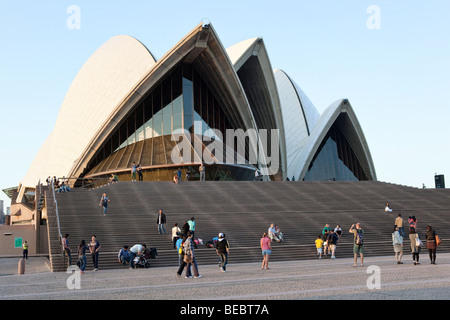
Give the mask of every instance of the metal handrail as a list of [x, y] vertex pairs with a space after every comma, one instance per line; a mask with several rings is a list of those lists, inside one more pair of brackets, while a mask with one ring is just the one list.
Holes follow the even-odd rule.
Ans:
[[[55, 206], [56, 215], [57, 223], [59, 238], [60, 245], [61, 247], [63, 246], [62, 241], [63, 236], [62, 235], [60, 225], [59, 213], [58, 208], [57, 199], [56, 201], [55, 187], [53, 181], [52, 182], [52, 193]], [[61, 250], [61, 252], [64, 256], [64, 250]]]

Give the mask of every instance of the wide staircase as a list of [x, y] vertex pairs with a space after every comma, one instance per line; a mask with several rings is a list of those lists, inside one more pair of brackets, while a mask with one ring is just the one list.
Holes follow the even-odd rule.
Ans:
[[[91, 190], [73, 190], [69, 192], [56, 194], [61, 233], [68, 233], [74, 261], [76, 261], [76, 248], [83, 238], [88, 243], [94, 234], [101, 245], [99, 260], [99, 269], [125, 268], [117, 261], [117, 254], [124, 245], [132, 246], [138, 243], [157, 248], [158, 257], [150, 261], [152, 267], [178, 265], [178, 256], [172, 245], [171, 229], [176, 221], [180, 227], [193, 216], [196, 222], [195, 238], [201, 238], [205, 244], [223, 231], [230, 244], [229, 264], [261, 261], [260, 239], [271, 223], [278, 224], [286, 241], [273, 244], [272, 261], [284, 261], [317, 258], [314, 241], [327, 223], [333, 228], [340, 224], [343, 233], [336, 251], [337, 258], [352, 257], [353, 237], [348, 231], [352, 224], [359, 222], [365, 231], [365, 256], [393, 255], [391, 235], [395, 219], [400, 212], [406, 223], [409, 216], [415, 216], [418, 221], [418, 233], [423, 241], [427, 224], [432, 225], [443, 241], [437, 252], [450, 252], [450, 189], [420, 189], [380, 182], [224, 182], [183, 182], [177, 185], [170, 182], [120, 182]], [[195, 251], [200, 270], [202, 265], [219, 263], [214, 249], [199, 245]], [[54, 209], [49, 215], [49, 246], [55, 248], [58, 237], [53, 235], [57, 230]], [[159, 235], [157, 228], [157, 212], [162, 208], [168, 221], [165, 227], [167, 235]], [[103, 215], [99, 202], [103, 192], [110, 198], [107, 216]], [[405, 259], [410, 259], [410, 243], [407, 237], [404, 247]], [[65, 271], [63, 264], [56, 258], [53, 271]], [[390, 203], [393, 212], [385, 213], [384, 208], [386, 202]], [[422, 258], [428, 261], [426, 249], [422, 249]], [[88, 254], [88, 269], [92, 267], [92, 262]]]

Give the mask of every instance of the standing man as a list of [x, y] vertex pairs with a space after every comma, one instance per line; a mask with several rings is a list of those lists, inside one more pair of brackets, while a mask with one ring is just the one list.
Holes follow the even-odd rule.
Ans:
[[394, 224], [398, 227], [398, 230], [403, 239], [404, 237], [405, 239], [405, 234], [403, 224], [403, 217], [402, 219], [401, 214], [398, 214], [398, 216], [395, 220]]
[[135, 183], [136, 179], [136, 175], [137, 167], [135, 163], [136, 162], [133, 162], [131, 168], [131, 179], [132, 183], [134, 181]]
[[194, 237], [195, 231], [195, 225], [196, 225], [194, 217], [190, 217], [192, 218], [187, 222], [189, 226], [189, 231], [191, 232], [193, 237]]
[[103, 193], [103, 194], [100, 200], [99, 206], [103, 206], [103, 212], [104, 216], [106, 216], [108, 204], [110, 200], [109, 199], [106, 194], [107, 193]]
[[23, 259], [28, 259], [28, 245], [27, 241], [24, 241], [23, 246]]
[[98, 269], [98, 258], [99, 254], [98, 252], [101, 247], [99, 241], [97, 240], [95, 235], [93, 235], [90, 243], [89, 244], [89, 249], [91, 254], [94, 267], [94, 269], [92, 270], [97, 271]]
[[222, 272], [226, 272], [226, 268], [228, 260], [229, 244], [227, 240], [226, 241], [225, 236], [223, 233], [219, 233], [218, 239], [219, 237], [219, 239], [216, 243], [216, 251], [219, 256], [221, 269]]
[[205, 168], [203, 164], [202, 162], [199, 168], [200, 176], [200, 181], [205, 181]]
[[[166, 224], [166, 219], [165, 214], [164, 214], [162, 209], [160, 209], [158, 215], [157, 221], [158, 229], [158, 233], [161, 235], [163, 231], [164, 235], [166, 235], [166, 230], [165, 232], [164, 224]], [[162, 232], [161, 231], [162, 229]]]
[[361, 227], [359, 222], [355, 224], [357, 225], [353, 224], [350, 229], [349, 232], [354, 234], [354, 244], [353, 248], [354, 258], [354, 262], [353, 267], [357, 267], [357, 257], [358, 253], [360, 255], [361, 263], [361, 267], [363, 266], [364, 248], [363, 240], [364, 238], [364, 231]]

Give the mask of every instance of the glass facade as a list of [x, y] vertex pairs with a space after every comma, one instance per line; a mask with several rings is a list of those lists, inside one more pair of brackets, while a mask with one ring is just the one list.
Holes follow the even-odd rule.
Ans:
[[[218, 100], [217, 96], [191, 64], [180, 64], [154, 87], [118, 126], [115, 131], [88, 165], [87, 172], [97, 167], [108, 158], [116, 155], [127, 146], [136, 145], [134, 149], [139, 148], [137, 143], [150, 139], [156, 140], [151, 144], [158, 144], [162, 143], [168, 148], [172, 148], [174, 143], [167, 143], [170, 138], [161, 140], [161, 137], [169, 136], [177, 129], [184, 129], [192, 133], [214, 137], [214, 133], [207, 129], [214, 128], [224, 133], [226, 129], [233, 129], [232, 124], [225, 114], [223, 104]], [[140, 158], [130, 159], [125, 163], [126, 155], [121, 155], [120, 163], [115, 163], [112, 159], [109, 164], [124, 168], [129, 167], [133, 161], [140, 163], [146, 162], [150, 165], [162, 165], [172, 163], [166, 155], [167, 151], [160, 150], [160, 157], [152, 155], [153, 150], [149, 153], [141, 152]]]
[[306, 181], [321, 181], [326, 180], [347, 181], [368, 180], [355, 154], [350, 145], [342, 133], [335, 124], [333, 125], [325, 138], [319, 147], [308, 169], [308, 171], [303, 180]]

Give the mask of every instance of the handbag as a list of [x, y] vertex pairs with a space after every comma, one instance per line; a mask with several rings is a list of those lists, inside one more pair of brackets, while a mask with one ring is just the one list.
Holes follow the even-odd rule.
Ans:
[[442, 241], [440, 237], [437, 235], [435, 235], [436, 245], [437, 246], [439, 246], [440, 245]]
[[417, 237], [415, 243], [417, 247], [421, 247], [423, 244], [421, 240], [420, 241], [419, 237]]
[[185, 253], [183, 260], [185, 263], [192, 263], [192, 259], [190, 255], [186, 255]]

